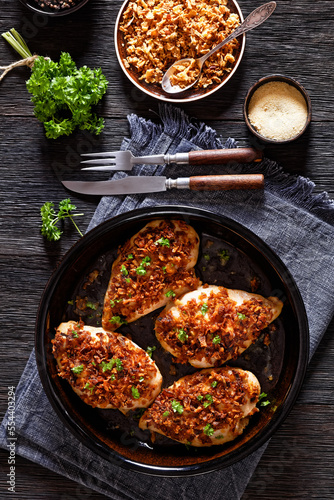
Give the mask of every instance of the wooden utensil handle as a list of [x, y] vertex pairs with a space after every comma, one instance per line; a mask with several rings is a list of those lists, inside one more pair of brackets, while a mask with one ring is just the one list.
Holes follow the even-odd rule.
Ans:
[[208, 164], [219, 164], [232, 162], [243, 163], [258, 162], [262, 160], [263, 155], [262, 151], [251, 148], [237, 148], [233, 149], [205, 150], [197, 151], [193, 151], [189, 152], [189, 163], [193, 165]]
[[193, 176], [189, 178], [189, 188], [196, 191], [209, 190], [225, 190], [256, 189], [260, 189], [264, 187], [264, 176], [261, 174], [242, 174], [238, 175], [219, 175], [197, 176]]

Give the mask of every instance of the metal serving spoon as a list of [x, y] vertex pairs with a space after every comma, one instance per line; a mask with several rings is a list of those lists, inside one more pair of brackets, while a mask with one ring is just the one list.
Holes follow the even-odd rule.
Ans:
[[[276, 1], [272, 1], [257, 8], [249, 14], [247, 18], [225, 39], [207, 53], [201, 57], [196, 59], [192, 58], [185, 58], [175, 62], [164, 74], [161, 84], [164, 91], [168, 93], [178, 93], [186, 91], [194, 85], [198, 80], [200, 76], [204, 62], [213, 54], [225, 45], [244, 33], [255, 28], [261, 24], [272, 14], [276, 7]], [[180, 67], [183, 68], [191, 64], [197, 65], [198, 69], [194, 81], [189, 85], [183, 88], [171, 84], [170, 78], [176, 71], [180, 71]]]

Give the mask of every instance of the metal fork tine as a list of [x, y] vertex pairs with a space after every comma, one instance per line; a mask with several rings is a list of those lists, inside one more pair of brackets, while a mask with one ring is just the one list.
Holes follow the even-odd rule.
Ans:
[[[92, 159], [81, 161], [81, 165], [82, 164], [94, 165], [94, 167], [88, 168], [83, 168], [86, 170], [100, 170], [104, 171], [121, 170], [127, 171], [132, 169], [133, 163], [135, 158], [131, 152], [127, 150], [124, 151], [106, 152], [99, 153], [83, 154], [80, 156], [87, 157], [94, 157]], [[96, 169], [95, 166], [99, 166]]]
[[115, 165], [116, 163], [115, 158], [106, 158], [104, 159], [95, 159], [82, 161], [80, 162], [81, 164], [100, 165]]
[[88, 153], [82, 154], [79, 156], [86, 157], [97, 157], [104, 158], [112, 156], [117, 156], [115, 155], [119, 152], [117, 151], [113, 152], [108, 152], [92, 153]]
[[[85, 153], [80, 156], [87, 157], [93, 156], [93, 159], [85, 160], [80, 162], [83, 164], [95, 165], [104, 167], [103, 169], [99, 168], [98, 170], [117, 170], [130, 171], [135, 163], [137, 162], [140, 164], [163, 164], [165, 161], [165, 154], [158, 155], [154, 155], [144, 156], [138, 158], [133, 155], [131, 151], [127, 150], [123, 151], [110, 152], [96, 153], [91, 153], [93, 154]], [[92, 171], [95, 168], [91, 168]]]

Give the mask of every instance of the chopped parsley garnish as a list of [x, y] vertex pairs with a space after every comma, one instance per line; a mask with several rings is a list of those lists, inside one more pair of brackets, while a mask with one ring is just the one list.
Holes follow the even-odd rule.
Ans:
[[91, 308], [89, 309], [95, 310], [97, 309], [97, 305], [89, 301], [86, 302], [86, 307]]
[[151, 258], [148, 256], [147, 256], [143, 258], [140, 264], [136, 269], [136, 273], [139, 275], [145, 275], [147, 271], [146, 272], [145, 266], [149, 266], [151, 261]]
[[174, 291], [173, 290], [170, 290], [164, 294], [166, 295], [164, 296], [169, 297], [175, 297], [176, 295]]
[[122, 362], [119, 358], [113, 358], [108, 362], [102, 361], [100, 365], [102, 367], [102, 371], [103, 373], [108, 370], [112, 370], [112, 369], [116, 363], [116, 369], [117, 371], [121, 371], [123, 367]]
[[261, 407], [262, 406], [266, 406], [270, 404], [270, 401], [269, 400], [265, 400], [263, 399], [267, 398], [267, 394], [263, 392], [259, 395], [259, 399], [258, 401]]
[[237, 312], [239, 313], [237, 313], [238, 318], [242, 321], [242, 320], [246, 319], [246, 315], [242, 313]]
[[117, 324], [121, 325], [123, 324], [127, 324], [127, 322], [124, 318], [123, 320], [120, 316], [112, 316], [110, 320], [109, 321], [113, 324]]
[[204, 427], [203, 431], [205, 435], [206, 434], [208, 436], [212, 436], [214, 432], [214, 431], [213, 427], [209, 424], [208, 424]]
[[74, 305], [74, 301], [72, 300], [70, 300], [66, 303], [68, 303], [68, 305]]
[[76, 366], [72, 368], [71, 367], [71, 371], [75, 374], [80, 374], [83, 370], [83, 364]]
[[146, 274], [147, 272], [145, 268], [141, 266], [140, 266], [136, 269], [136, 273], [141, 276], [147, 275]]
[[133, 259], [133, 253], [132, 255], [131, 253], [127, 255], [127, 259], [129, 260]]
[[204, 317], [207, 312], [208, 310], [208, 305], [209, 304], [205, 303], [201, 306], [201, 312]]
[[219, 335], [215, 336], [212, 340], [212, 343], [215, 344], [215, 345], [220, 343], [221, 341], [221, 339]]
[[213, 404], [213, 398], [210, 394], [206, 394], [205, 397], [206, 400], [208, 400], [204, 402], [203, 405], [206, 409], [212, 402]]
[[88, 389], [91, 393], [91, 395], [93, 391], [95, 387], [96, 386], [89, 386], [91, 385], [87, 382], [84, 387], [84, 389]]
[[78, 338], [79, 336], [77, 331], [76, 330], [72, 330], [72, 333], [75, 338]]
[[171, 404], [172, 408], [175, 414], [177, 411], [177, 413], [182, 414], [184, 409], [180, 402], [173, 400]]
[[140, 398], [140, 394], [137, 388], [133, 386], [131, 388], [132, 395], [134, 399], [138, 399]]
[[187, 335], [186, 331], [182, 328], [178, 330], [178, 337], [181, 342], [185, 342], [188, 338], [188, 333]]
[[96, 366], [96, 364], [94, 360], [90, 363], [94, 366]]
[[197, 398], [200, 402], [204, 397], [203, 395], [198, 395]]
[[113, 367], [115, 363], [114, 360], [112, 360], [108, 362], [102, 361], [100, 365], [102, 367], [102, 371], [103, 373], [107, 371], [108, 370], [112, 370]]
[[161, 237], [160, 239], [155, 242], [156, 246], [158, 244], [162, 246], [166, 246], [166, 247], [170, 248], [170, 243], [169, 239]]
[[223, 250], [219, 250], [218, 255], [220, 259], [222, 265], [225, 265], [230, 258], [230, 256], [227, 250], [225, 249], [221, 249]]
[[121, 371], [123, 368], [122, 361], [118, 358], [116, 358], [116, 369], [117, 371]]
[[113, 307], [117, 304], [115, 303], [119, 303], [123, 301], [122, 297], [121, 299], [111, 299], [110, 302], [111, 307]]
[[139, 382], [143, 382], [144, 381], [144, 377], [142, 375], [139, 379]]
[[124, 263], [121, 267], [121, 272], [123, 276], [127, 276], [128, 275], [128, 271], [125, 266]]
[[211, 387], [214, 388], [218, 385], [218, 382], [216, 381], [214, 381], [211, 383]]
[[166, 271], [166, 266], [163, 266], [162, 269], [162, 270], [165, 275]]
[[170, 412], [169, 411], [165, 411], [162, 415], [163, 417], [167, 417], [168, 416]]
[[262, 402], [261, 401], [260, 406], [264, 407], [270, 404], [270, 402], [271, 401], [267, 400]]
[[146, 350], [146, 351], [151, 358], [152, 358], [152, 355], [155, 350], [156, 350], [156, 346], [151, 346], [153, 347], [148, 346]]
[[208, 254], [204, 254], [203, 256], [206, 261], [209, 261], [210, 259], [210, 255]]
[[131, 279], [129, 278], [125, 278], [125, 281], [128, 283], [132, 282], [131, 281]]

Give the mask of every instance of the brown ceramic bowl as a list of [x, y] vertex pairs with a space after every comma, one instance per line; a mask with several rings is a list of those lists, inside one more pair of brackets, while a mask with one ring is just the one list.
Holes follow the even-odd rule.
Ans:
[[57, 10], [46, 6], [42, 8], [35, 0], [20, 0], [22, 4], [32, 11], [39, 14], [44, 14], [44, 15], [56, 17], [63, 16], [76, 12], [90, 0], [81, 0], [76, 3], [73, 7], [65, 8]]
[[[240, 43], [239, 51], [236, 56], [236, 60], [231, 71], [225, 75], [219, 84], [211, 85], [206, 88], [196, 89], [192, 88], [177, 95], [164, 92], [160, 84], [147, 84], [144, 80], [140, 80], [140, 73], [133, 67], [127, 68], [124, 63], [126, 56], [122, 31], [120, 31], [119, 26], [124, 12], [129, 4], [130, 0], [125, 0], [120, 10], [116, 20], [114, 37], [116, 53], [120, 66], [127, 77], [134, 85], [142, 91], [150, 96], [166, 102], [176, 102], [180, 103], [193, 101], [201, 99], [212, 94], [223, 87], [233, 76], [237, 69], [241, 61], [244, 52], [246, 39], [244, 34], [239, 37]], [[228, 0], [228, 6], [231, 12], [239, 14], [240, 22], [244, 20], [241, 10], [238, 4], [235, 0]]]
[[[193, 475], [225, 468], [243, 458], [265, 443], [286, 417], [295, 401], [302, 384], [308, 360], [308, 326], [303, 302], [293, 278], [282, 262], [266, 244], [253, 233], [231, 219], [202, 210], [180, 206], [163, 206], [134, 210], [110, 219], [89, 232], [74, 245], [64, 257], [47, 284], [41, 300], [36, 324], [35, 341], [37, 363], [41, 380], [47, 396], [64, 425], [83, 443], [97, 454], [114, 464], [135, 471], [154, 475], [171, 476]], [[126, 417], [117, 410], [103, 410], [86, 405], [74, 392], [68, 383], [58, 376], [51, 341], [60, 322], [79, 318], [75, 304], [77, 296], [83, 296], [95, 303], [103, 304], [103, 299], [110, 275], [110, 269], [118, 247], [150, 221], [162, 218], [184, 220], [195, 228], [201, 238], [201, 248], [196, 271], [203, 282], [252, 291], [255, 278], [257, 294], [278, 296], [284, 303], [282, 314], [274, 323], [276, 330], [270, 327], [239, 358], [227, 364], [250, 370], [256, 375], [271, 404], [261, 408], [251, 419], [243, 434], [233, 441], [223, 445], [194, 449], [159, 436], [152, 442], [148, 431], [138, 429], [138, 419]], [[171, 355], [162, 349], [154, 334], [154, 321], [160, 310], [122, 327], [119, 331], [130, 336], [142, 348], [156, 346], [153, 357], [163, 376], [165, 388], [181, 377], [197, 370], [189, 365], [173, 363]], [[101, 319], [99, 308], [82, 316], [84, 323], [97, 326]], [[227, 249], [231, 257], [223, 267], [218, 256], [220, 249]], [[95, 270], [99, 271], [98, 280], [91, 283], [87, 277]], [[211, 251], [209, 263], [206, 255]]]
[[[289, 143], [299, 138], [304, 133], [311, 121], [311, 100], [309, 95], [303, 86], [298, 81], [293, 78], [278, 74], [273, 74], [260, 79], [250, 88], [246, 96], [244, 103], [243, 111], [246, 124], [251, 133], [255, 135], [257, 138], [266, 143], [283, 144]], [[296, 88], [304, 98], [307, 106], [307, 116], [304, 127], [300, 131], [299, 133], [285, 140], [273, 139], [266, 137], [258, 132], [250, 120], [248, 112], [250, 102], [255, 92], [261, 87], [261, 86], [271, 82], [283, 82]]]

